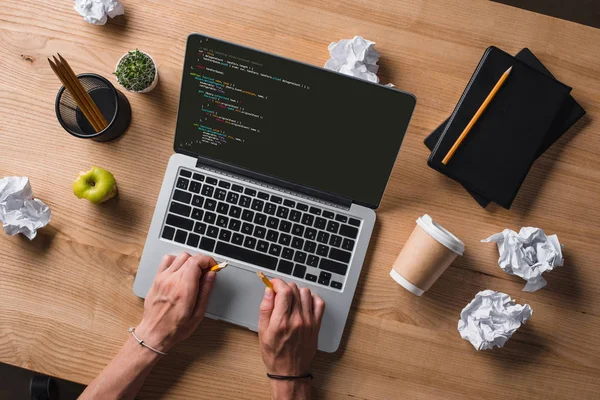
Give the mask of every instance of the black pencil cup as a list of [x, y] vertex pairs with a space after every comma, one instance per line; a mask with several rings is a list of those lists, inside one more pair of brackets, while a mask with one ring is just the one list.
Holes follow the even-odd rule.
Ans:
[[87, 73], [78, 75], [79, 80], [108, 122], [108, 126], [97, 133], [88, 121], [69, 92], [64, 86], [58, 92], [55, 103], [55, 109], [58, 120], [64, 129], [72, 135], [79, 138], [92, 139], [99, 142], [109, 141], [117, 138], [124, 134], [131, 121], [131, 108], [128, 99], [106, 79], [98, 74]]

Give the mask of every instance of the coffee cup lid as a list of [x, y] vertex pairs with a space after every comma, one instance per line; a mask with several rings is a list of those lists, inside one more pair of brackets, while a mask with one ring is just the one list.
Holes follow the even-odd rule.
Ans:
[[440, 243], [449, 249], [461, 256], [463, 255], [465, 247], [464, 243], [458, 238], [440, 225], [433, 221], [429, 215], [425, 214], [416, 221], [419, 226], [426, 232]]

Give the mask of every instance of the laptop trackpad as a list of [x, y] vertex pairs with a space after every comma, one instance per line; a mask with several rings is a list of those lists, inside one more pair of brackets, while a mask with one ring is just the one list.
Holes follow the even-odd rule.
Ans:
[[254, 271], [251, 271], [234, 266], [230, 263], [228, 267], [218, 272], [213, 290], [207, 311], [210, 317], [217, 319], [221, 319], [232, 323], [244, 326], [256, 331], [258, 326], [259, 307], [264, 294], [265, 287], [261, 280], [257, 277]]

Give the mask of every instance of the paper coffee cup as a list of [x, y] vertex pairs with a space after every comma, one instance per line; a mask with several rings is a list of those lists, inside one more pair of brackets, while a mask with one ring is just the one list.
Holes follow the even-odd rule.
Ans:
[[393, 265], [390, 275], [395, 281], [415, 295], [420, 296], [429, 289], [455, 259], [464, 252], [465, 245], [460, 239], [438, 224], [434, 222], [430, 216], [426, 214], [416, 220], [417, 224]]

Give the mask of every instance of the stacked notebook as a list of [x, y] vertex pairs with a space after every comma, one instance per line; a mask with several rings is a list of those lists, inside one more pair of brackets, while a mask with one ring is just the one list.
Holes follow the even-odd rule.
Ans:
[[[556, 80], [529, 49], [523, 49], [515, 57], [495, 47], [489, 47], [485, 52], [451, 116], [425, 139], [425, 145], [432, 151], [427, 165], [462, 184], [483, 208], [492, 202], [509, 209], [534, 161], [586, 113], [570, 94], [571, 88]], [[513, 70], [446, 165], [441, 162], [502, 75], [511, 65]]]

